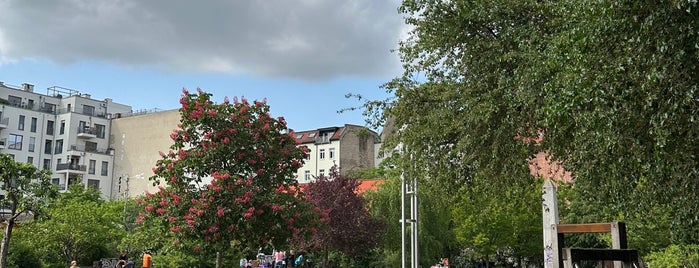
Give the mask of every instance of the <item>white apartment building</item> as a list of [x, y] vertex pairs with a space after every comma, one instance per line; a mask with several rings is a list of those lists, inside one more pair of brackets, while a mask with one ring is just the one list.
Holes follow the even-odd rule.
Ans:
[[340, 174], [345, 175], [357, 169], [374, 167], [376, 160], [376, 150], [381, 146], [377, 146], [380, 142], [379, 137], [377, 133], [365, 127], [354, 125], [346, 124], [341, 127], [330, 127], [313, 130], [296, 132], [296, 139], [299, 146], [307, 146], [310, 150], [309, 157], [305, 159], [304, 164], [298, 171], [296, 175], [299, 183], [306, 183], [311, 182], [315, 177], [328, 176], [332, 168], [335, 166], [340, 169]]
[[95, 100], [89, 95], [71, 89], [59, 87], [51, 87], [46, 90], [46, 94], [34, 93], [34, 86], [26, 83], [19, 86], [7, 85], [0, 81], [0, 153], [9, 154], [17, 161], [30, 163], [40, 168], [51, 170], [53, 183], [62, 191], [67, 190], [70, 185], [78, 183], [101, 190], [105, 199], [110, 197], [113, 178], [114, 150], [109, 148], [112, 119], [131, 112], [131, 106], [115, 103], [111, 99]]

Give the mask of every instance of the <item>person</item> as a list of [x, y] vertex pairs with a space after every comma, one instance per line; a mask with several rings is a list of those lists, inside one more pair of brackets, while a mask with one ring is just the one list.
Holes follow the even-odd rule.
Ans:
[[284, 264], [284, 262], [285, 252], [281, 251], [275, 251], [273, 255], [274, 255], [274, 268], [283, 268]]
[[142, 267], [143, 268], [152, 268], [152, 257], [150, 253], [150, 250], [146, 250], [143, 256]]
[[127, 252], [121, 252], [120, 257], [119, 255], [118, 261], [116, 265], [116, 268], [120, 268], [124, 267], [127, 263], [128, 261], [128, 257], [126, 253]]
[[68, 268], [79, 268], [78, 264], [77, 266], [77, 261], [73, 260], [72, 262], [71, 260], [70, 267]]
[[291, 249], [287, 255], [286, 253], [285, 260], [285, 268], [291, 268], [295, 267], [295, 257], [293, 249], [292, 251]]

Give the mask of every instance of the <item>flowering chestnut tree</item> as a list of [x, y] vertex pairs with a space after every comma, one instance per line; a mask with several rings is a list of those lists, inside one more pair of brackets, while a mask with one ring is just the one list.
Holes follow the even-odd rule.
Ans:
[[289, 237], [302, 235], [305, 226], [317, 223], [319, 214], [313, 210], [314, 206], [301, 193], [294, 175], [307, 153], [306, 148], [297, 147], [293, 132], [288, 130], [284, 118], [270, 118], [269, 107], [265, 101], [249, 103], [245, 98], [234, 98], [232, 104], [226, 97], [222, 103], [212, 102], [210, 94], [198, 89], [196, 94], [184, 90], [181, 99], [181, 122], [170, 136], [174, 142], [169, 152], [162, 152], [161, 156], [153, 170], [155, 175], [149, 179], [160, 185], [157, 193], [147, 193], [145, 198], [138, 201], [144, 208], [139, 221], [157, 220], [163, 223], [174, 237], [174, 244], [189, 248], [193, 251], [221, 252], [233, 244], [253, 248], [270, 245], [277, 247], [285, 245]]

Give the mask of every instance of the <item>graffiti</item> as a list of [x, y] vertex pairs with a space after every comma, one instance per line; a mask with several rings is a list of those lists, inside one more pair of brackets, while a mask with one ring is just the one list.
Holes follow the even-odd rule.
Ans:
[[101, 266], [99, 267], [104, 268], [115, 268], [117, 264], [118, 260], [117, 258], [103, 258], [100, 260]]

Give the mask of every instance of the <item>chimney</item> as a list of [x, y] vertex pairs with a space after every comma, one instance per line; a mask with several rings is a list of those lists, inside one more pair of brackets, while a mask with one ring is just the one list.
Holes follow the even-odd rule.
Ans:
[[25, 91], [29, 92], [33, 92], [34, 86], [34, 85], [26, 83], [23, 83], [22, 85], [22, 89]]

